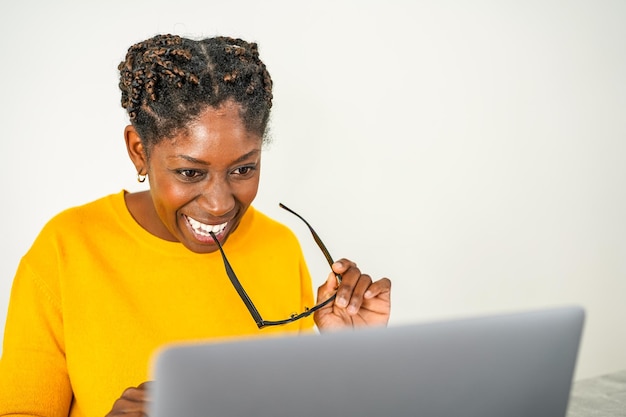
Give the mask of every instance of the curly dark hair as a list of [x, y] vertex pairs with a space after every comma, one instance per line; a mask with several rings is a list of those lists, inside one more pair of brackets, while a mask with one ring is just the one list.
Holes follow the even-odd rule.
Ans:
[[237, 38], [218, 37], [195, 40], [163, 33], [129, 47], [125, 60], [119, 64], [120, 78], [119, 86], [122, 92], [121, 103], [126, 110], [132, 123], [147, 149], [165, 138], [171, 137], [182, 131], [209, 106], [216, 108], [230, 99], [241, 107], [241, 118], [247, 129], [265, 138], [272, 104], [272, 81], [264, 63], [260, 60], [257, 45]]

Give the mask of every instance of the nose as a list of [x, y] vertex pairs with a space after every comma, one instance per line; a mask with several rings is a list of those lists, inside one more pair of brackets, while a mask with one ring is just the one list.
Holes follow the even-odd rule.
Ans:
[[230, 186], [226, 180], [214, 178], [214, 180], [209, 182], [204, 188], [202, 194], [199, 196], [198, 201], [204, 211], [215, 217], [221, 217], [232, 211], [235, 207], [235, 199]]

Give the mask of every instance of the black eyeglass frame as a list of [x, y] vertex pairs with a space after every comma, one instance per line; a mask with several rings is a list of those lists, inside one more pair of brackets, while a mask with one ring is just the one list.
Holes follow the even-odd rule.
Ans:
[[[226, 273], [237, 292], [253, 318], [259, 329], [270, 326], [283, 325], [307, 317], [332, 302], [336, 298], [336, 293], [326, 300], [318, 304], [311, 308], [305, 308], [304, 312], [291, 315], [288, 319], [273, 321], [263, 319], [253, 302], [240, 283], [232, 267], [229, 262], [219, 241], [213, 232], [209, 232], [218, 246], [220, 252], [222, 257]], [[300, 215], [283, 204], [279, 203], [280, 207], [293, 214], [305, 223], [309, 229], [316, 243], [321, 250], [331, 269], [334, 262], [331, 255], [319, 236], [308, 222]], [[342, 278], [340, 274], [334, 273], [338, 284], [341, 283]]]

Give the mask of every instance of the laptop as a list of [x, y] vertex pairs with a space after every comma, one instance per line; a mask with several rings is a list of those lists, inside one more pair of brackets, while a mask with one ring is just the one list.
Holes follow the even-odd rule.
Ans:
[[153, 366], [152, 402], [149, 415], [156, 417], [318, 417], [382, 417], [565, 417], [580, 343], [585, 313], [581, 307], [568, 306], [555, 308], [485, 316], [318, 334], [264, 337], [166, 346], [156, 354]]

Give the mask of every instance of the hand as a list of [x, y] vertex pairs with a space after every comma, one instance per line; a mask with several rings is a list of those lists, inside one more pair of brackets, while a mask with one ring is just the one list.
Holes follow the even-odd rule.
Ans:
[[128, 388], [123, 392], [121, 397], [114, 403], [112, 410], [108, 413], [106, 417], [122, 416], [127, 417], [142, 417], [147, 416], [147, 408], [149, 401], [147, 398], [147, 390], [152, 382], [144, 382], [138, 386]]
[[[337, 295], [335, 300], [314, 313], [314, 320], [319, 330], [324, 331], [349, 327], [357, 327], [383, 325], [387, 325], [390, 314], [390, 300], [391, 282], [387, 277], [374, 282], [369, 275], [363, 274], [354, 262], [346, 259], [341, 259], [333, 264], [332, 269], [334, 273], [330, 273], [326, 283], [319, 287], [317, 298], [318, 303], [330, 298], [336, 290]], [[335, 273], [342, 274], [342, 281], [338, 288]]]

